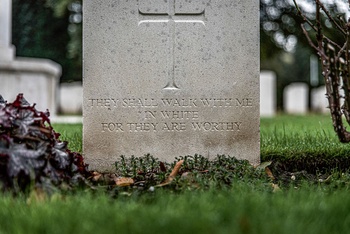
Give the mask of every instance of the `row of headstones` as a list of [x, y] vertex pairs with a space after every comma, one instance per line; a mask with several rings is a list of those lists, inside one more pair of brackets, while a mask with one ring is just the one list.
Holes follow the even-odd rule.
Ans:
[[[293, 83], [285, 88], [284, 93], [284, 108], [286, 113], [297, 114], [304, 114], [308, 112], [308, 95], [309, 87], [304, 83]], [[325, 86], [319, 86], [321, 87], [311, 89], [311, 110], [315, 112], [324, 113], [328, 113], [329, 111], [328, 106], [328, 102], [326, 98], [326, 90]]]
[[[289, 84], [284, 90], [283, 95], [284, 112], [291, 114], [304, 114], [309, 111], [308, 107], [309, 95], [309, 88], [307, 84], [299, 82]], [[275, 115], [277, 107], [276, 101], [277, 97], [276, 92], [276, 77], [274, 72], [268, 71], [262, 71], [260, 74], [260, 115], [263, 117], [270, 117]], [[321, 87], [311, 89], [311, 111], [321, 113], [329, 113], [328, 102], [326, 98], [326, 90], [325, 86], [319, 86]]]
[[[262, 71], [260, 74], [260, 115], [264, 117], [274, 116], [276, 113], [276, 98], [277, 100], [276, 91], [276, 77], [274, 72], [270, 71]], [[74, 82], [72, 83], [63, 83], [59, 90], [59, 109], [62, 114], [81, 114], [82, 110], [83, 94], [83, 88], [81, 82]], [[308, 86], [304, 83], [292, 83], [284, 89], [284, 107], [286, 113], [297, 114], [303, 114], [308, 112]], [[325, 89], [325, 85], [311, 90], [311, 108], [313, 112], [327, 113], [329, 112], [327, 99], [325, 97], [326, 90]]]

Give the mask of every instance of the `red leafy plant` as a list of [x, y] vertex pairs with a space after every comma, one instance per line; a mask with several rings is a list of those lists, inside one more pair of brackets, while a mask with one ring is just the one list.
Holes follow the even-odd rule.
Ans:
[[83, 181], [89, 176], [89, 172], [81, 154], [71, 151], [67, 148], [68, 142], [58, 140], [61, 134], [55, 132], [50, 122], [48, 111], [44, 112], [36, 110], [35, 105], [31, 105], [24, 99], [23, 94], [19, 94], [13, 103], [6, 103], [0, 94], [0, 188], [4, 191], [11, 191], [16, 192], [25, 191], [32, 187], [44, 189], [46, 191], [56, 188], [63, 184], [71, 186]]

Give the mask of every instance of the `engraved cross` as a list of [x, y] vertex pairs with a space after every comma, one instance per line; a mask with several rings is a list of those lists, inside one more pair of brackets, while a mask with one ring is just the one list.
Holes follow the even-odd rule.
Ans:
[[195, 13], [176, 13], [175, 6], [175, 0], [168, 0], [168, 13], [146, 13], [141, 11], [140, 9], [138, 10], [140, 19], [138, 25], [145, 23], [161, 23], [165, 22], [168, 23], [169, 32], [168, 41], [167, 40], [168, 46], [167, 68], [168, 82], [163, 89], [175, 90], [180, 88], [176, 85], [175, 78], [174, 52], [175, 44], [175, 23], [200, 23], [204, 25], [206, 21], [205, 18], [205, 9], [201, 12]]

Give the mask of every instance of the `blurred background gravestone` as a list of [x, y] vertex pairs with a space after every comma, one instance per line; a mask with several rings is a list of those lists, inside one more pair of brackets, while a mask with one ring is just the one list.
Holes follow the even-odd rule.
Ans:
[[312, 89], [311, 94], [311, 107], [313, 112], [320, 113], [329, 113], [328, 105], [329, 107], [328, 101], [326, 97], [326, 87], [324, 86], [320, 86], [320, 87]]
[[308, 109], [308, 88], [307, 84], [298, 82], [297, 83], [293, 83], [287, 86], [284, 91], [284, 102], [285, 112], [291, 114], [303, 114], [307, 113]]
[[274, 72], [270, 71], [261, 71], [260, 74], [260, 116], [263, 117], [271, 117], [275, 116], [276, 112], [276, 107], [277, 109], [276, 102], [277, 97], [276, 94], [276, 76]]
[[60, 85], [59, 94], [59, 111], [61, 114], [68, 115], [81, 115], [82, 113], [83, 91], [83, 89], [82, 82], [73, 82], [69, 83], [63, 83]]
[[59, 80], [61, 73], [61, 66], [54, 62], [48, 59], [26, 58], [15, 58], [15, 48], [12, 44], [11, 40], [12, 36], [11, 30], [12, 0], [0, 0], [0, 26], [1, 30], [0, 39], [0, 93], [4, 98], [4, 99], [12, 102], [16, 97], [18, 93], [23, 93], [25, 98], [31, 103], [37, 103], [36, 107], [40, 110], [50, 109], [51, 115], [56, 115], [57, 109], [57, 92]]

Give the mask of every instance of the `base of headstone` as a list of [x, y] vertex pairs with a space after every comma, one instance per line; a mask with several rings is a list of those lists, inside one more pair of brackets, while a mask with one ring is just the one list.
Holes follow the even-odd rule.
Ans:
[[14, 59], [15, 55], [15, 48], [14, 46], [8, 47], [4, 47], [0, 46], [0, 62], [3, 61], [12, 61]]

